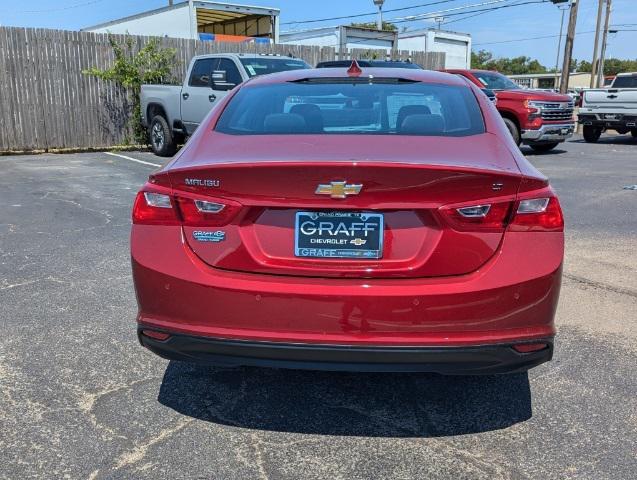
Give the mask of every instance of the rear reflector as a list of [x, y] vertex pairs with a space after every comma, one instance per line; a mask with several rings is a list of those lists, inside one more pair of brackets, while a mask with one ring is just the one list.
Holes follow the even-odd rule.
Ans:
[[142, 329], [142, 334], [148, 337], [156, 340], [163, 341], [167, 340], [170, 336], [168, 333], [144, 329], [143, 331]]
[[514, 345], [513, 349], [520, 353], [529, 353], [539, 351], [545, 349], [548, 345], [545, 343], [530, 343], [526, 344], [522, 344]]

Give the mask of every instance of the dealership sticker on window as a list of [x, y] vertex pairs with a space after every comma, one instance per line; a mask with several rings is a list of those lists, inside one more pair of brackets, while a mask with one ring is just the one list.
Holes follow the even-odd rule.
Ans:
[[208, 231], [194, 231], [193, 234], [194, 239], [201, 242], [213, 242], [217, 243], [225, 240], [225, 231], [216, 231], [212, 232]]

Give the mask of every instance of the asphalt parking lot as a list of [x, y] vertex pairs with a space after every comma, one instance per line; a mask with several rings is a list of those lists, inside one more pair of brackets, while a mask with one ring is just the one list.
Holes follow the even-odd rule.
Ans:
[[622, 188], [637, 183], [637, 141], [627, 136], [606, 138], [592, 146], [576, 138], [549, 155], [536, 155], [525, 149], [532, 163], [549, 176], [560, 196], [567, 220], [567, 248], [562, 295], [557, 318], [559, 333], [554, 361], [524, 374], [487, 377], [447, 377], [417, 374], [355, 374], [253, 369], [217, 369], [165, 361], [139, 347], [135, 332], [136, 304], [130, 274], [128, 242], [130, 207], [136, 191], [161, 160], [148, 153], [123, 153], [127, 158], [101, 153], [0, 156], [0, 468], [0, 478], [338, 479], [511, 478], [633, 479], [637, 472], [637, 191]]

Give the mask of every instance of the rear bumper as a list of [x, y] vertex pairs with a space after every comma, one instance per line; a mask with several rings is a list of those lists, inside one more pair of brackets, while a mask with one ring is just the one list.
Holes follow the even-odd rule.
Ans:
[[520, 353], [513, 349], [513, 343], [458, 347], [368, 347], [340, 345], [258, 342], [210, 338], [173, 334], [167, 340], [161, 341], [143, 335], [140, 328], [137, 332], [142, 345], [163, 358], [219, 366], [251, 366], [281, 368], [339, 371], [391, 372], [425, 372], [460, 375], [513, 373], [527, 370], [552, 359], [553, 343], [552, 338], [542, 339], [540, 343], [546, 343], [546, 348], [531, 353]]
[[524, 130], [522, 133], [522, 140], [526, 142], [531, 142], [536, 143], [540, 142], [545, 143], [558, 142], [562, 142], [571, 137], [574, 133], [575, 127], [575, 123], [571, 122], [566, 123], [554, 124], [545, 124], [537, 130]]
[[[637, 128], [637, 116], [631, 115], [626, 115], [619, 113], [612, 113], [594, 113], [580, 114], [578, 117], [578, 122], [583, 125], [588, 126], [596, 126], [596, 127], [613, 129], [620, 128], [625, 128], [630, 129]], [[606, 117], [610, 114], [612, 117], [608, 118]]]
[[[305, 350], [315, 352], [312, 346], [334, 346], [337, 352], [343, 349], [368, 348], [377, 353], [390, 348], [404, 348], [407, 353], [422, 350], [423, 354], [446, 352], [445, 348], [508, 345], [551, 338], [556, 334], [553, 321], [560, 291], [564, 239], [561, 232], [508, 232], [495, 256], [474, 273], [454, 277], [394, 279], [315, 278], [233, 272], [210, 267], [200, 260], [181, 239], [180, 227], [134, 225], [132, 237], [132, 268], [139, 308], [138, 323], [140, 327], [173, 333], [175, 339], [165, 343], [145, 342], [152, 350], [170, 358], [190, 359], [193, 345], [207, 345], [207, 339], [217, 348], [217, 341], [247, 342], [258, 345], [303, 345]], [[436, 363], [420, 355], [416, 363]], [[245, 354], [248, 359], [255, 355]]]

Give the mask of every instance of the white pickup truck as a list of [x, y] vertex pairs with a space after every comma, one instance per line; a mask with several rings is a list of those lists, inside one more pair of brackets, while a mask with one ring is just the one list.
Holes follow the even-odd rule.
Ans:
[[586, 142], [593, 143], [598, 141], [602, 133], [608, 129], [615, 130], [620, 134], [631, 133], [633, 137], [637, 138], [637, 73], [624, 73], [617, 75], [613, 82], [608, 88], [584, 90], [582, 94], [581, 104], [578, 116], [579, 123], [583, 125], [583, 135]]
[[235, 86], [255, 76], [289, 70], [311, 68], [302, 59], [273, 55], [235, 54], [213, 54], [195, 56], [190, 63], [186, 77], [182, 86], [160, 85], [141, 85], [141, 103], [142, 123], [148, 129], [150, 145], [155, 153], [160, 156], [171, 156], [176, 152], [178, 144], [182, 143], [187, 136], [192, 134], [212, 108], [214, 104], [223, 98]]

